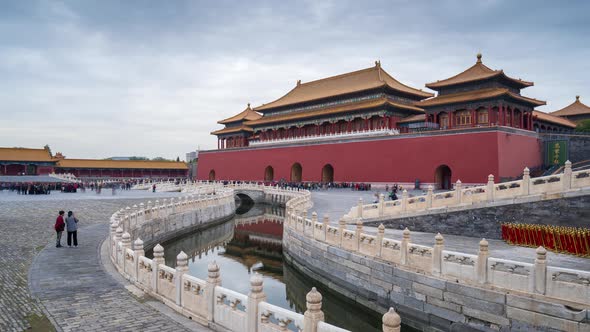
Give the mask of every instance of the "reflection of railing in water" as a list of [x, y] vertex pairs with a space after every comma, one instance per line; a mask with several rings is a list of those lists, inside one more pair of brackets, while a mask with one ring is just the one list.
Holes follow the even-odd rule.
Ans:
[[[325, 316], [325, 321], [332, 324], [345, 325], [352, 331], [375, 332], [381, 331], [380, 317], [376, 312], [369, 310], [355, 310], [354, 308], [359, 306], [359, 304], [345, 298], [341, 295], [322, 287], [317, 290], [324, 295], [322, 305]], [[283, 280], [286, 286], [286, 291], [287, 299], [291, 308], [297, 312], [301, 313], [305, 311], [306, 305], [305, 290], [317, 285], [294, 268], [288, 264], [283, 264]]]

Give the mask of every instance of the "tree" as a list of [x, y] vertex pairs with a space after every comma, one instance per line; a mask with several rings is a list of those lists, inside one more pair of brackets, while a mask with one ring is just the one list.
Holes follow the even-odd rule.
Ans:
[[180, 159], [177, 155], [176, 162], [180, 162]]
[[583, 120], [580, 122], [578, 124], [575, 130], [577, 132], [590, 132], [590, 119], [586, 119], [588, 120]]
[[44, 147], [44, 149], [48, 151], [49, 155], [52, 155], [52, 153], [49, 145], [47, 143]]

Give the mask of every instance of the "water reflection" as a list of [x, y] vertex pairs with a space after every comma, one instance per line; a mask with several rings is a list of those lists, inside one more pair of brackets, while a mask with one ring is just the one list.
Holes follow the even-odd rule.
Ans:
[[[175, 266], [175, 257], [181, 250], [189, 255], [189, 274], [203, 280], [207, 279], [207, 265], [212, 261], [216, 261], [220, 268], [223, 287], [246, 294], [250, 291], [249, 279], [252, 273], [257, 272], [262, 275], [264, 283], [264, 291], [267, 296], [267, 301], [275, 305], [302, 313], [305, 311], [305, 295], [314, 285], [323, 295], [323, 308], [326, 322], [354, 331], [373, 332], [381, 331], [381, 315], [371, 311], [331, 291], [325, 289], [290, 266], [282, 262], [282, 240], [284, 209], [261, 205], [254, 205], [250, 210], [223, 224], [192, 233], [164, 244], [166, 265]], [[152, 257], [151, 250], [146, 256]]]

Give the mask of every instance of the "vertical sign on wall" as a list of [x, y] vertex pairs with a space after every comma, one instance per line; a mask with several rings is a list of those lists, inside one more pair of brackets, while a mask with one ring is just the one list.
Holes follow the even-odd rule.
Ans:
[[545, 143], [545, 162], [546, 166], [560, 165], [559, 166], [563, 165], [568, 158], [568, 144], [567, 140], [555, 140], [553, 141], [549, 141]]

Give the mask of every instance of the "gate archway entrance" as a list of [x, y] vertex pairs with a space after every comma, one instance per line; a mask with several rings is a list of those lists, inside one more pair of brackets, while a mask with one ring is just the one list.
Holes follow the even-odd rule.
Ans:
[[290, 181], [293, 182], [301, 182], [302, 180], [302, 168], [301, 164], [297, 163], [296, 163], [292, 165], [291, 170], [291, 174]]
[[321, 178], [323, 183], [327, 183], [335, 181], [334, 180], [334, 169], [332, 165], [330, 164], [326, 164], [322, 169], [322, 174]]
[[446, 165], [441, 165], [439, 166], [438, 166], [435, 172], [435, 180], [436, 186], [440, 189], [451, 189], [451, 181], [452, 173], [450, 167]]
[[264, 177], [264, 181], [269, 182], [273, 181], [274, 179], [274, 170], [272, 166], [267, 166], [265, 170]]
[[215, 175], [215, 170], [211, 170], [209, 173], [209, 181], [215, 181], [216, 173]]

